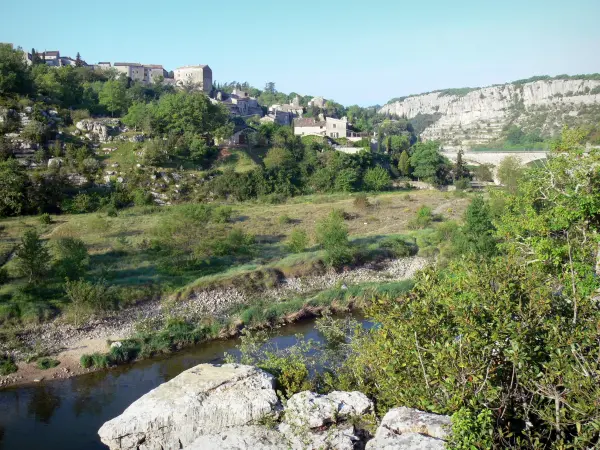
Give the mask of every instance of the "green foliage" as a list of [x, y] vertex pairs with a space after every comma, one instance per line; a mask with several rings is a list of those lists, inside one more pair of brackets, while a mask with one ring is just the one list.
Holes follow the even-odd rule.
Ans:
[[0, 217], [5, 217], [11, 215], [17, 215], [21, 213], [25, 206], [25, 188], [27, 184], [27, 176], [23, 168], [16, 159], [10, 159], [6, 161], [0, 161]]
[[52, 218], [49, 213], [45, 213], [41, 215], [40, 214], [39, 220], [42, 225], [48, 225], [53, 223]]
[[109, 80], [104, 83], [98, 94], [99, 104], [103, 106], [113, 115], [122, 113], [126, 111], [129, 103], [127, 98], [126, 85], [126, 80], [121, 78], [119, 79]]
[[85, 275], [89, 261], [87, 249], [83, 241], [75, 238], [60, 238], [55, 241], [54, 246], [56, 262], [55, 263], [55, 269], [58, 275], [62, 278], [67, 278], [71, 280], [76, 280], [81, 278]]
[[490, 165], [482, 164], [483, 165], [476, 166], [473, 170], [473, 174], [475, 178], [479, 181], [485, 182], [489, 182], [493, 181], [493, 176], [492, 171]]
[[93, 314], [106, 310], [113, 306], [112, 294], [106, 284], [101, 281], [95, 283], [83, 280], [67, 280], [65, 284], [65, 294], [70, 303], [67, 312], [68, 318], [78, 327]]
[[381, 242], [380, 247], [390, 250], [396, 258], [413, 256], [417, 253], [417, 249], [415, 245], [410, 244], [400, 237], [388, 237]]
[[87, 354], [83, 354], [80, 358], [80, 363], [81, 367], [87, 369], [87, 368], [91, 368], [93, 365], [93, 360], [91, 355]]
[[514, 156], [506, 156], [500, 163], [497, 170], [497, 174], [500, 181], [505, 187], [509, 191], [513, 193], [518, 189], [520, 179], [523, 172], [523, 168], [519, 159]]
[[348, 240], [348, 230], [341, 212], [334, 210], [324, 219], [318, 223], [316, 231], [317, 243], [321, 245], [326, 252], [325, 259], [326, 263], [333, 267], [339, 267], [345, 264], [352, 262], [353, 258], [353, 252], [350, 244]]
[[285, 148], [276, 147], [272, 147], [267, 153], [264, 159], [264, 164], [267, 169], [272, 169], [285, 170], [290, 168], [294, 162], [294, 158], [292, 152]]
[[423, 204], [417, 211], [417, 213], [415, 217], [409, 221], [408, 226], [411, 229], [416, 229], [427, 228], [431, 223], [434, 219], [433, 212], [431, 208]]
[[37, 368], [41, 370], [46, 370], [57, 366], [61, 363], [59, 361], [48, 357], [42, 357], [37, 360], [36, 363]]
[[376, 191], [374, 192], [382, 191], [388, 189], [391, 183], [391, 178], [387, 170], [382, 167], [378, 166], [376, 167], [367, 169], [363, 177], [363, 184], [365, 188], [369, 191]]
[[283, 225], [293, 223], [293, 219], [286, 214], [284, 214], [278, 217], [278, 224]]
[[360, 194], [356, 195], [353, 201], [354, 206], [361, 210], [365, 210], [372, 206], [371, 205], [368, 198], [366, 194]]
[[10, 45], [6, 44], [0, 44], [0, 95], [5, 96], [5, 95], [24, 94], [29, 93], [32, 87], [30, 73], [26, 64], [20, 51], [12, 49]]
[[18, 273], [22, 276], [27, 278], [29, 283], [39, 282], [49, 270], [50, 256], [45, 244], [40, 238], [39, 234], [34, 230], [27, 230], [22, 237], [20, 244], [15, 252], [15, 260]]
[[418, 143], [413, 147], [412, 154], [410, 158], [410, 164], [412, 168], [412, 175], [417, 178], [436, 184], [445, 184], [448, 171], [448, 161], [439, 152], [439, 145], [436, 141], [431, 141], [426, 143]]
[[408, 177], [410, 174], [410, 158], [406, 150], [404, 150], [400, 156], [399, 160], [398, 161], [398, 169], [402, 177]]
[[289, 238], [286, 244], [288, 250], [293, 253], [300, 253], [305, 251], [309, 243], [308, 235], [305, 230], [295, 228], [291, 233]]
[[216, 223], [227, 223], [231, 221], [231, 217], [233, 213], [233, 208], [229, 206], [223, 205], [219, 205], [212, 210], [211, 215], [211, 219]]
[[454, 413], [451, 418], [452, 422], [452, 430], [451, 437], [448, 448], [452, 450], [459, 450], [488, 449], [493, 448], [494, 444], [493, 438], [494, 426], [492, 410], [486, 409], [476, 413], [467, 408], [462, 408]]
[[462, 254], [466, 254], [470, 253], [482, 257], [488, 257], [494, 255], [496, 251], [495, 227], [492, 223], [492, 218], [489, 206], [480, 195], [473, 199], [465, 212], [464, 220], [464, 224], [459, 233], [454, 234], [453, 242], [458, 252]]
[[15, 372], [19, 369], [18, 368], [14, 362], [13, 358], [9, 356], [6, 356], [0, 355], [0, 376], [5, 376]]

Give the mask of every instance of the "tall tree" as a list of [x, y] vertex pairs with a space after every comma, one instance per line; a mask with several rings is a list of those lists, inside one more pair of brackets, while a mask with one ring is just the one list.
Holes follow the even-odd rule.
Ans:
[[77, 52], [75, 63], [76, 68], [77, 67], [81, 67], [83, 66], [83, 62], [82, 60], [79, 52]]
[[413, 176], [434, 183], [442, 183], [446, 181], [447, 174], [448, 170], [447, 166], [448, 162], [439, 152], [438, 147], [438, 143], [433, 141], [425, 143], [417, 143], [413, 148], [413, 152], [410, 158], [410, 163], [413, 170]]
[[402, 176], [406, 177], [410, 175], [410, 158], [406, 150], [404, 150], [401, 155], [398, 162], [398, 169]]
[[0, 95], [21, 94], [26, 94], [30, 92], [32, 87], [30, 71], [20, 51], [13, 49], [9, 44], [0, 44]]
[[265, 85], [264, 91], [271, 94], [275, 94], [276, 93], [275, 84], [274, 82], [267, 82]]
[[38, 234], [36, 230], [28, 230], [25, 233], [15, 253], [17, 267], [22, 276], [27, 277], [29, 283], [41, 280], [48, 270], [51, 257], [45, 245]]
[[457, 155], [457, 159], [454, 168], [453, 172], [454, 180], [459, 180], [468, 177], [469, 173], [463, 161], [463, 152], [461, 148]]
[[98, 95], [100, 104], [106, 107], [113, 117], [115, 113], [119, 113], [124, 112], [127, 108], [127, 103], [128, 103], [125, 83], [120, 79], [116, 79], [114, 80], [110, 80], [104, 83]]

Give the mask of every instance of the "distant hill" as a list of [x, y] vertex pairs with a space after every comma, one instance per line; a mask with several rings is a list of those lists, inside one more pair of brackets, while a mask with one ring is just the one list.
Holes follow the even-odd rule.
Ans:
[[481, 88], [464, 88], [443, 90], [393, 99], [380, 109], [380, 113], [395, 115], [423, 123], [421, 137], [428, 140], [440, 140], [446, 149], [468, 148], [485, 145], [501, 140], [506, 136], [507, 130], [517, 128], [525, 134], [538, 135], [542, 140], [552, 137], [565, 125], [583, 125], [597, 127], [600, 123], [600, 74], [571, 76], [561, 75], [556, 77], [538, 76], [505, 84]]

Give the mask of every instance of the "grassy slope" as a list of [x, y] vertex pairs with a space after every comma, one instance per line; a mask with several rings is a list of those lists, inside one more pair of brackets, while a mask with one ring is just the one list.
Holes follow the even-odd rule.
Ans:
[[[261, 268], [278, 268], [287, 273], [317, 261], [320, 254], [316, 248], [299, 255], [290, 255], [285, 248], [285, 241], [295, 227], [305, 229], [313, 237], [316, 223], [333, 209], [342, 209], [354, 217], [347, 221], [351, 237], [376, 239], [381, 236], [406, 232], [407, 222], [422, 204], [435, 208], [452, 201], [455, 197], [436, 191], [418, 191], [409, 193], [384, 193], [370, 199], [375, 205], [366, 210], [358, 210], [353, 204], [354, 195], [342, 194], [309, 196], [293, 198], [287, 203], [279, 205], [268, 205], [257, 203], [234, 204], [234, 225], [256, 236], [259, 250], [253, 258], [242, 265], [222, 268], [220, 273], [209, 275], [197, 271], [174, 275], [170, 275], [158, 269], [152, 256], [145, 250], [143, 244], [156, 224], [179, 206], [163, 207], [132, 208], [119, 212], [119, 217], [108, 217], [103, 213], [58, 216], [52, 225], [41, 225], [37, 217], [21, 217], [0, 221], [0, 251], [8, 252], [18, 241], [20, 236], [27, 227], [36, 227], [48, 241], [63, 237], [74, 237], [82, 239], [89, 248], [91, 276], [102, 276], [112, 285], [130, 288], [151, 284], [158, 286], [164, 292], [171, 292], [226, 279], [234, 275]], [[442, 214], [448, 219], [459, 218], [466, 203], [462, 202], [458, 209], [444, 208]], [[15, 280], [10, 283], [0, 287], [0, 296], [14, 291], [23, 282]], [[291, 224], [279, 220], [281, 216], [291, 217]], [[10, 261], [5, 265], [12, 272], [14, 262]]]

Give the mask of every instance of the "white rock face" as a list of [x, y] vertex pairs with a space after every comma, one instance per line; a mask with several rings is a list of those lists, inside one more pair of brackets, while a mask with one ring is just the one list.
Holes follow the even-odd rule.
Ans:
[[274, 380], [272, 376], [261, 370], [253, 367], [233, 364], [218, 365], [202, 364], [184, 372], [148, 393], [128, 407], [123, 414], [104, 424], [99, 431], [100, 439], [111, 449], [165, 449], [186, 448], [201, 436], [220, 432], [230, 427], [237, 427], [254, 423], [268, 416], [275, 416], [280, 408], [279, 400], [273, 388]]
[[246, 426], [231, 428], [220, 433], [202, 436], [185, 448], [191, 450], [230, 450], [253, 449], [276, 450], [288, 450], [290, 446], [285, 438], [277, 431], [261, 426]]
[[435, 450], [445, 448], [445, 441], [449, 436], [451, 424], [450, 417], [442, 415], [433, 414], [405, 407], [391, 409], [384, 417], [373, 439], [367, 442], [366, 450], [419, 449], [428, 449]]
[[97, 137], [100, 142], [106, 142], [108, 139], [108, 127], [104, 124], [98, 121], [93, 120], [89, 119], [85, 119], [76, 123], [76, 128], [84, 133], [88, 133], [90, 137]]
[[542, 120], [542, 130], [549, 131], [559, 129], [562, 125], [556, 121], [556, 117], [576, 116], [581, 109], [587, 106], [600, 106], [600, 94], [591, 94], [600, 88], [600, 80], [541, 80], [520, 85], [507, 84], [476, 89], [463, 96], [442, 94], [437, 92], [409, 97], [383, 106], [378, 112], [404, 116], [410, 119], [420, 114], [439, 115], [439, 119], [423, 131], [422, 136], [425, 140], [439, 140], [443, 142], [446, 149], [457, 148], [468, 148], [473, 145], [486, 143], [499, 137], [504, 126], [516, 117], [516, 125], [539, 112], [554, 112]]
[[347, 392], [335, 391], [327, 395], [320, 395], [309, 391], [305, 391], [294, 395], [289, 399], [286, 405], [284, 421], [289, 424], [298, 427], [316, 428], [325, 425], [345, 420], [353, 416], [358, 416], [373, 412], [373, 403], [363, 394], [359, 392]]

